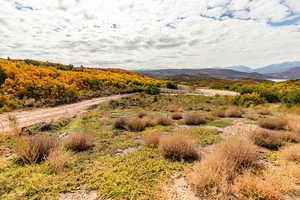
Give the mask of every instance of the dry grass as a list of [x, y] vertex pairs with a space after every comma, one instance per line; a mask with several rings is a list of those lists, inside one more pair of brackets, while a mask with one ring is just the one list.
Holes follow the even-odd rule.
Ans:
[[221, 110], [217, 110], [214, 114], [218, 117], [219, 117], [223, 118], [226, 117], [225, 113], [225, 109], [219, 109]]
[[183, 115], [180, 113], [175, 113], [171, 115], [172, 119], [175, 120], [179, 120], [183, 118]]
[[153, 134], [144, 136], [143, 139], [144, 144], [147, 146], [153, 147], [157, 147], [159, 144], [160, 138], [163, 136], [159, 133], [155, 133]]
[[232, 117], [237, 118], [242, 117], [242, 116], [244, 113], [244, 111], [242, 110], [243, 109], [237, 106], [232, 106], [226, 109], [224, 114], [225, 114], [226, 117]]
[[299, 133], [300, 133], [300, 116], [294, 115], [291, 115], [287, 116], [287, 129], [294, 132]]
[[184, 117], [185, 124], [190, 125], [198, 125], [206, 123], [206, 121], [205, 116], [201, 115], [202, 114], [191, 113], [190, 114], [186, 114]]
[[300, 146], [298, 145], [294, 145], [286, 147], [282, 150], [283, 159], [284, 157], [286, 160], [298, 162], [300, 161]]
[[219, 195], [224, 196], [230, 192], [231, 188], [231, 184], [237, 175], [241, 174], [245, 170], [257, 166], [259, 158], [259, 154], [256, 146], [244, 137], [236, 137], [229, 138], [222, 142], [217, 145], [215, 150], [202, 161], [196, 165], [193, 171], [187, 177], [188, 182], [197, 195], [203, 197], [211, 197], [215, 198]]
[[270, 115], [271, 113], [271, 111], [265, 108], [260, 108], [262, 109], [258, 109], [256, 112], [257, 114], [264, 115]]
[[255, 114], [247, 114], [243, 116], [246, 118], [254, 121], [255, 121], [259, 119], [259, 116]]
[[157, 120], [157, 122], [159, 125], [166, 126], [172, 125], [173, 123], [172, 119], [168, 116], [164, 115], [165, 116], [160, 116]]
[[200, 158], [199, 152], [198, 151], [197, 146], [192, 139], [186, 136], [182, 135], [173, 135], [171, 136], [165, 136], [160, 138], [159, 143], [159, 149], [161, 154], [166, 158], [168, 158], [174, 160], [196, 160]]
[[146, 127], [153, 127], [157, 125], [157, 119], [156, 121], [153, 117], [147, 116], [143, 118], [144, 121], [146, 125]]
[[182, 112], [185, 110], [180, 106], [175, 105], [171, 105], [167, 107], [166, 110], [166, 111], [173, 112]]
[[139, 132], [145, 130], [147, 124], [146, 124], [145, 120], [138, 118], [132, 118], [128, 120], [127, 119], [126, 128], [128, 131]]
[[51, 166], [56, 170], [64, 168], [71, 158], [71, 154], [69, 152], [65, 152], [58, 148], [52, 150], [49, 155], [47, 159]]
[[15, 135], [19, 135], [20, 137], [21, 133], [21, 130], [20, 130], [18, 122], [16, 116], [12, 115], [8, 115], [9, 127], [12, 131], [12, 133]]
[[37, 163], [42, 161], [46, 159], [52, 149], [54, 149], [57, 145], [57, 140], [54, 138], [50, 136], [46, 135], [37, 135], [35, 136], [27, 136], [17, 137], [16, 140], [16, 152], [19, 158], [23, 160], [25, 163], [29, 163], [29, 164], [33, 163]]
[[143, 112], [140, 112], [136, 115], [140, 118], [143, 118], [147, 116], [147, 113]]
[[93, 140], [94, 142], [94, 140], [92, 136], [86, 133], [80, 132], [77, 132], [73, 133], [68, 136], [67, 137], [64, 142], [65, 147], [72, 150], [77, 151], [82, 151], [87, 150], [92, 147], [94, 146]]
[[259, 119], [257, 122], [258, 125], [263, 128], [275, 130], [280, 130], [285, 129], [287, 125], [287, 121], [286, 119], [272, 118], [267, 118], [263, 119]]
[[126, 119], [121, 119], [123, 118], [116, 120], [113, 125], [114, 129], [126, 129], [127, 121]]

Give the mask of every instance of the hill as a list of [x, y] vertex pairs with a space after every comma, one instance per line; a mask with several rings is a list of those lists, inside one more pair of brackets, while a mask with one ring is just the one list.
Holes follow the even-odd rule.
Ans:
[[289, 69], [286, 71], [285, 71], [278, 73], [269, 73], [269, 75], [270, 75], [277, 78], [292, 79], [300, 79], [300, 66], [296, 67], [294, 67]]
[[255, 71], [259, 73], [265, 74], [278, 73], [284, 72], [292, 68], [300, 66], [300, 62], [299, 61], [297, 62], [284, 62], [282, 63], [269, 65], [261, 68], [256, 69]]
[[193, 80], [200, 79], [206, 77], [211, 77], [225, 79], [248, 80], [264, 80], [269, 78], [273, 78], [272, 76], [259, 74], [260, 73], [254, 73], [242, 72], [229, 69], [211, 68], [208, 68], [204, 69], [172, 69], [150, 70], [143, 70], [137, 71], [145, 75], [152, 77], [163, 79], [170, 79], [174, 80], [174, 78], [179, 78], [180, 80], [183, 75], [185, 79], [189, 77]]
[[144, 89], [151, 84], [159, 84], [163, 82], [156, 80], [144, 76], [138, 73], [119, 69], [100, 69], [79, 67], [75, 67], [71, 65], [64, 65], [56, 63], [43, 62], [32, 60], [14, 60], [0, 59], [0, 111], [7, 111], [18, 108], [34, 106], [54, 105], [73, 102], [82, 99], [120, 93], [126, 93]]

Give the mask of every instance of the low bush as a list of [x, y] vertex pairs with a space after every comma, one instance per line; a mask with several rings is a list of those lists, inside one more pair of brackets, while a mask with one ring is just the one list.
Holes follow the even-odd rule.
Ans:
[[259, 119], [257, 122], [260, 127], [268, 129], [276, 130], [280, 130], [284, 129], [287, 125], [287, 121], [286, 119], [272, 118], [266, 118], [262, 119]]
[[53, 150], [52, 150], [49, 155], [47, 159], [51, 166], [56, 170], [64, 168], [69, 161], [71, 157], [71, 154], [69, 152], [65, 152], [58, 148], [57, 148]]
[[165, 136], [160, 138], [159, 143], [159, 149], [161, 154], [166, 158], [174, 160], [196, 160], [200, 158], [199, 152], [198, 151], [197, 146], [193, 141], [193, 140], [183, 135], [174, 135], [170, 136]]
[[113, 125], [114, 129], [126, 129], [127, 120], [122, 118], [117, 120], [116, 120]]
[[146, 146], [155, 147], [157, 147], [159, 144], [160, 139], [162, 136], [162, 135], [158, 133], [154, 133], [154, 134], [147, 135], [143, 137], [143, 141]]
[[226, 117], [233, 117], [235, 118], [242, 117], [242, 116], [244, 113], [243, 109], [239, 107], [235, 106], [232, 106], [226, 109], [224, 114], [225, 114]]
[[188, 114], [187, 113], [184, 117], [185, 124], [190, 125], [198, 125], [206, 123], [206, 120], [204, 116], [200, 114], [192, 113]]
[[256, 145], [270, 149], [278, 149], [281, 145], [282, 147], [282, 137], [279, 132], [272, 131], [260, 129], [257, 129], [249, 134], [250, 138]]
[[171, 116], [173, 120], [179, 120], [183, 118], [183, 117], [181, 113], [173, 113], [175, 114], [171, 114], [173, 115]]
[[157, 122], [159, 125], [166, 126], [172, 125], [173, 123], [172, 119], [168, 116], [164, 115], [165, 116], [160, 116], [157, 120]]
[[86, 133], [80, 132], [74, 132], [76, 133], [72, 133], [68, 136], [67, 137], [64, 142], [65, 147], [74, 151], [82, 151], [87, 150], [92, 147], [94, 146], [93, 139], [94, 138], [90, 135]]
[[146, 128], [146, 124], [147, 125], [145, 120], [138, 118], [132, 118], [128, 120], [127, 119], [126, 128], [129, 131], [138, 132], [142, 131]]
[[157, 120], [156, 120], [151, 116], [146, 116], [148, 117], [144, 117], [143, 119], [146, 125], [146, 127], [153, 127], [157, 125]]
[[0, 85], [5, 82], [5, 81], [7, 77], [7, 76], [3, 68], [0, 66]]
[[34, 136], [25, 136], [17, 137], [16, 140], [16, 152], [18, 156], [23, 162], [31, 164], [32, 163], [37, 163], [42, 161], [46, 159], [52, 149], [54, 149], [57, 145], [57, 140], [53, 137], [46, 135], [38, 135]]
[[262, 104], [267, 102], [265, 98], [261, 97], [258, 93], [246, 93], [248, 94], [244, 94], [236, 96], [231, 99], [231, 103], [235, 105], [239, 105], [248, 106]]
[[151, 84], [153, 85], [149, 85], [146, 89], [145, 92], [148, 94], [152, 95], [156, 95], [160, 94], [160, 89], [157, 85]]
[[176, 85], [174, 82], [167, 82], [166, 87], [169, 89], [178, 89], [177, 83]]

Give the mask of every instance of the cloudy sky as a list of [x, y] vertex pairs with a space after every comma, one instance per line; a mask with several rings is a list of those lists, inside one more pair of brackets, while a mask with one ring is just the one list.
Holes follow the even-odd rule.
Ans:
[[0, 0], [0, 57], [27, 58], [71, 64], [83, 64], [88, 66], [134, 68], [194, 68], [216, 66], [247, 65], [253, 67], [257, 67], [285, 61], [300, 61], [300, 0], [42, 0]]

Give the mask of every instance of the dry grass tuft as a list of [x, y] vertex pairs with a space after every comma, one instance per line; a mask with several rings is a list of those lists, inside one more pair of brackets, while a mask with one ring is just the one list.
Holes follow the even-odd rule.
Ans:
[[159, 125], [166, 126], [172, 125], [173, 123], [172, 119], [168, 116], [164, 115], [165, 116], [160, 116], [157, 120], [157, 122]]
[[197, 146], [192, 139], [186, 136], [182, 135], [173, 135], [171, 136], [165, 136], [160, 138], [159, 143], [159, 149], [161, 154], [166, 158], [168, 158], [174, 160], [196, 160], [200, 158], [199, 152], [198, 151]]
[[187, 113], [184, 117], [185, 124], [190, 125], [198, 125], [206, 123], [206, 120], [204, 116], [200, 114], [192, 113], [188, 114]]
[[173, 112], [182, 112], [185, 110], [181, 107], [176, 105], [171, 105], [167, 107], [166, 110], [166, 111]]
[[94, 140], [92, 136], [86, 133], [78, 132], [74, 132], [76, 133], [73, 133], [68, 136], [67, 137], [64, 142], [65, 147], [72, 150], [77, 151], [82, 151], [87, 150], [92, 147], [94, 146], [93, 140]]
[[143, 112], [140, 112], [136, 115], [140, 118], [143, 118], [147, 116], [147, 113]]
[[57, 145], [57, 140], [53, 137], [46, 135], [38, 135], [34, 136], [27, 136], [17, 137], [16, 140], [16, 150], [18, 157], [24, 161], [25, 163], [29, 163], [29, 164], [33, 163], [37, 163], [42, 161], [46, 159], [52, 149], [54, 149]]
[[287, 116], [287, 129], [294, 132], [299, 133], [300, 133], [300, 116], [294, 115], [291, 115]]
[[157, 121], [153, 118], [149, 116], [145, 117], [143, 119], [146, 125], [146, 127], [153, 127], [157, 125]]
[[266, 118], [262, 119], [259, 119], [257, 122], [260, 127], [268, 129], [276, 130], [280, 130], [284, 129], [287, 125], [287, 121], [286, 119], [272, 118]]
[[113, 125], [114, 129], [126, 129], [127, 120], [125, 119], [121, 119], [123, 118], [116, 120]]
[[183, 115], [180, 113], [173, 113], [175, 114], [171, 114], [173, 115], [171, 116], [173, 120], [179, 120], [183, 118]]
[[229, 138], [222, 142], [217, 145], [215, 150], [208, 156], [202, 161], [196, 165], [193, 171], [187, 177], [188, 182], [197, 195], [201, 197], [215, 197], [221, 194], [229, 194], [231, 184], [235, 178], [245, 170], [257, 166], [259, 158], [259, 154], [256, 146], [244, 137], [236, 137]]
[[225, 110], [223, 109], [222, 109], [215, 111], [214, 115], [215, 114], [217, 117], [221, 117], [222, 118], [226, 117], [225, 114]]
[[256, 113], [262, 115], [270, 115], [271, 114], [270, 110], [263, 108], [258, 110], [257, 109]]
[[57, 148], [53, 150], [52, 150], [49, 155], [47, 159], [51, 166], [56, 170], [64, 168], [68, 162], [71, 158], [71, 154], [69, 152], [65, 152], [58, 148]]
[[291, 161], [299, 162], [300, 160], [300, 146], [298, 145], [292, 145], [287, 147], [282, 150], [282, 154], [285, 159]]
[[242, 116], [244, 113], [244, 111], [242, 110], [243, 109], [237, 106], [232, 106], [228, 108], [225, 110], [225, 116], [228, 117], [232, 117], [237, 118], [242, 117]]
[[143, 137], [143, 141], [146, 146], [155, 147], [157, 147], [159, 144], [160, 138], [163, 136], [159, 133], [154, 133], [156, 134], [147, 135]]
[[255, 114], [247, 114], [243, 116], [246, 118], [254, 121], [255, 121], [259, 119], [259, 116]]
[[127, 119], [126, 128], [128, 131], [139, 132], [145, 130], [147, 124], [146, 124], [145, 120], [138, 118], [132, 118], [128, 120]]

